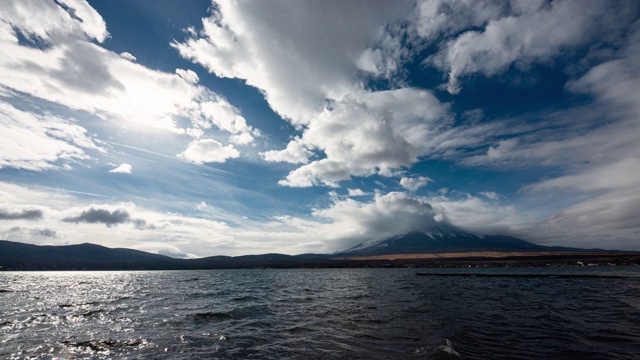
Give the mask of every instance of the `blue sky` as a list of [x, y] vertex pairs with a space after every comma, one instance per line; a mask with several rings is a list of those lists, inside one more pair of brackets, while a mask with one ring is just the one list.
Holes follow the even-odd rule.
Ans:
[[128, 247], [180, 257], [226, 254], [333, 252], [359, 243], [445, 222], [474, 232], [512, 235], [541, 244], [640, 250], [640, 25], [640, 6], [634, 1], [288, 1], [27, 1], [2, 1], [0, 15], [0, 238], [38, 244], [69, 244], [89, 242], [115, 247]]

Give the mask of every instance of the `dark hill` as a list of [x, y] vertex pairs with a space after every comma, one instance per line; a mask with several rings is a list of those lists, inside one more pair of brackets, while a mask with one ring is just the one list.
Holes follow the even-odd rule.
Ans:
[[195, 259], [178, 259], [131, 249], [119, 248], [109, 248], [102, 246], [88, 243], [76, 245], [56, 246], [41, 246], [0, 240], [0, 267], [4, 270], [141, 270], [208, 269], [251, 268], [276, 267], [292, 267], [331, 262], [327, 255], [307, 255], [296, 256], [277, 254], [249, 255], [233, 257], [227, 256], [217, 256]]
[[77, 245], [57, 246], [40, 246], [8, 241], [0, 241], [0, 265], [4, 268], [28, 270], [60, 270], [83, 269], [99, 270], [114, 269], [132, 270], [139, 269], [176, 269], [185, 261], [160, 255], [152, 254], [136, 250], [121, 248], [109, 248], [98, 245], [86, 243]]

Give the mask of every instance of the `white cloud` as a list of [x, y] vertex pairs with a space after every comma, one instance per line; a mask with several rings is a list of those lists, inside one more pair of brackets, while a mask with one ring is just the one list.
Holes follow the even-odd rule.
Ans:
[[508, 6], [508, 1], [457, 0], [424, 0], [418, 1], [417, 10], [411, 25], [418, 36], [432, 42], [451, 35], [454, 35], [468, 27], [478, 27], [486, 25], [491, 20], [499, 19], [505, 13]]
[[374, 238], [379, 239], [418, 229], [424, 229], [437, 223], [438, 212], [423, 198], [414, 197], [404, 193], [392, 192], [384, 195], [377, 194], [371, 202], [359, 202], [349, 198], [337, 201], [329, 208], [316, 210], [313, 214], [316, 218], [330, 220], [328, 224], [322, 225], [319, 234], [326, 234], [327, 240], [342, 243], [345, 248], [358, 242]]
[[555, 245], [583, 247], [593, 247], [609, 249], [621, 249], [638, 250], [638, 234], [640, 234], [640, 224], [638, 220], [640, 213], [640, 197], [636, 188], [618, 189], [594, 196], [563, 209], [555, 214], [542, 221], [531, 224], [524, 229], [532, 238], [540, 242]]
[[543, 181], [529, 187], [529, 189], [536, 191], [556, 189], [570, 189], [587, 192], [592, 191], [623, 189], [637, 188], [640, 184], [640, 153], [638, 156], [627, 158], [611, 164], [605, 164], [571, 175], [567, 175]]
[[[259, 134], [255, 130], [246, 124], [246, 120], [239, 114], [239, 110], [227, 102], [220, 99], [215, 99], [215, 101], [205, 101], [201, 103], [197, 111], [210, 122], [219, 128], [232, 134], [239, 136], [245, 136], [244, 140], [248, 140], [249, 135], [253, 141], [253, 137], [251, 134], [255, 135]], [[203, 127], [207, 127], [207, 124], [199, 124]]]
[[321, 183], [327, 186], [334, 187], [339, 187], [338, 183], [342, 181], [350, 180], [351, 176], [348, 170], [343, 163], [326, 159], [322, 159], [303, 166], [289, 173], [286, 178], [279, 181], [278, 184], [291, 187], [309, 187], [317, 185]]
[[[201, 64], [218, 76], [242, 79], [261, 90], [272, 109], [301, 130], [302, 135], [291, 140], [283, 150], [272, 150], [260, 153], [269, 162], [279, 161], [302, 165], [278, 183], [286, 186], [305, 187], [322, 184], [332, 186], [352, 177], [376, 174], [389, 175], [399, 168], [412, 165], [419, 157], [428, 153], [432, 138], [441, 128], [451, 124], [447, 105], [441, 103], [428, 91], [410, 88], [387, 91], [370, 92], [362, 84], [367, 76], [390, 76], [407, 55], [401, 47], [399, 24], [410, 15], [413, 5], [409, 2], [400, 5], [383, 2], [337, 2], [320, 6], [309, 3], [286, 4], [287, 11], [281, 11], [285, 4], [243, 3], [222, 0], [211, 17], [203, 19], [203, 31], [184, 42], [172, 44], [182, 56]], [[327, 156], [312, 160], [313, 156], [322, 153]]]
[[240, 157], [240, 152], [231, 145], [224, 146], [220, 143], [212, 139], [205, 139], [201, 140], [193, 140], [185, 151], [177, 155], [180, 159], [197, 164], [210, 163], [224, 163], [227, 159]]
[[98, 147], [83, 127], [50, 115], [37, 115], [33, 113], [25, 112], [5, 103], [0, 102], [0, 123], [3, 129], [0, 133], [0, 168], [7, 167], [31, 170], [41, 170], [55, 168], [59, 162], [66, 163], [89, 158], [85, 150], [90, 149], [100, 151], [105, 150]]
[[[118, 54], [107, 50], [89, 40], [104, 41], [108, 35], [104, 21], [86, 2], [54, 2], [29, 0], [3, 2], [0, 6], [0, 52], [7, 55], [0, 57], [0, 86], [15, 90], [33, 97], [57, 103], [75, 110], [83, 110], [103, 119], [109, 119], [143, 131], [150, 126], [169, 130], [179, 134], [196, 135], [214, 125], [239, 137], [243, 141], [248, 141], [247, 132], [253, 137], [260, 134], [247, 124], [237, 109], [220, 96], [197, 84], [197, 76], [192, 70], [180, 70], [173, 74], [152, 70], [132, 61], [134, 57], [128, 53]], [[18, 33], [45, 47], [40, 47], [19, 41]], [[177, 124], [191, 122], [191, 128], [183, 128]], [[211, 107], [225, 109], [211, 113]], [[65, 8], [72, 10], [73, 16]]]
[[290, 141], [284, 150], [271, 150], [260, 154], [267, 162], [285, 162], [295, 164], [307, 164], [311, 155], [312, 157], [312, 152], [308, 150], [302, 140], [298, 136], [296, 138]]
[[495, 192], [491, 191], [487, 191], [489, 192], [480, 192], [480, 196], [481, 195], [491, 200], [498, 200], [500, 197], [500, 195]]
[[407, 190], [415, 192], [416, 191], [420, 188], [426, 186], [428, 182], [432, 182], [433, 180], [431, 178], [422, 176], [417, 176], [419, 177], [402, 177], [400, 181], [400, 185]]
[[456, 226], [472, 231], [488, 234], [509, 234], [521, 236], [526, 240], [530, 239], [527, 232], [519, 232], [523, 225], [531, 220], [523, 213], [512, 204], [507, 203], [501, 204], [494, 201], [487, 201], [482, 198], [463, 193], [456, 196], [451, 195], [447, 196], [443, 195], [439, 196], [426, 198], [433, 208], [437, 211], [442, 214], [444, 220]]
[[348, 196], [351, 197], [359, 197], [368, 195], [369, 194], [360, 189], [350, 189], [352, 188], [348, 189]]
[[500, 158], [506, 156], [516, 147], [518, 143], [518, 139], [509, 139], [507, 140], [499, 141], [496, 146], [491, 146], [487, 151], [487, 157], [490, 159], [495, 159]]
[[[619, 9], [613, 9], [608, 1], [590, 1], [568, 0], [547, 3], [543, 1], [519, 2], [510, 2], [510, 13], [505, 13], [500, 5], [483, 2], [470, 6], [466, 4], [460, 7], [460, 2], [454, 2], [453, 8], [459, 6], [465, 16], [459, 24], [464, 24], [468, 28], [481, 25], [481, 30], [473, 30], [462, 33], [446, 44], [441, 51], [428, 60], [440, 69], [448, 72], [449, 80], [447, 86], [448, 92], [455, 94], [461, 90], [461, 77], [477, 73], [489, 76], [500, 74], [513, 65], [523, 69], [528, 67], [533, 63], [546, 63], [568, 51], [586, 43], [601, 32], [607, 32], [618, 20]], [[451, 19], [445, 14], [433, 13], [426, 18], [436, 19], [436, 26], [429, 26], [419, 33], [428, 37], [438, 32], [447, 31], [446, 27], [438, 26], [441, 21], [449, 23]], [[481, 8], [486, 11], [473, 15], [475, 8]]]
[[185, 70], [186, 69], [176, 69], [176, 74], [177, 74], [182, 78], [187, 81], [193, 84], [197, 84], [199, 80], [199, 78], [197, 74], [193, 71], [189, 69]]
[[196, 203], [195, 209], [198, 210], [202, 210], [206, 208], [207, 208], [207, 206], [206, 202], [203, 201], [201, 202], [197, 204]]
[[435, 197], [422, 197], [403, 192], [390, 192], [386, 194], [377, 193], [371, 201], [362, 202], [349, 198], [334, 198], [331, 205], [322, 209], [316, 209], [313, 213], [313, 218], [305, 219], [290, 217], [281, 217], [278, 221], [289, 226], [288, 231], [322, 240], [320, 246], [327, 252], [343, 250], [366, 240], [378, 240], [415, 230], [426, 230], [433, 225], [448, 224], [481, 233], [514, 233], [521, 222], [513, 206], [496, 204], [466, 194], [459, 198]]
[[582, 243], [594, 247], [613, 248], [617, 247], [632, 248], [637, 247], [637, 235], [640, 231], [640, 197], [637, 190], [640, 186], [640, 154], [608, 164], [602, 164], [578, 170], [573, 173], [539, 182], [525, 188], [532, 196], [550, 198], [571, 198], [568, 194], [577, 194], [577, 200], [541, 222], [531, 224], [531, 234], [542, 241], [558, 244], [567, 244], [580, 247]]
[[340, 100], [355, 89], [361, 88], [360, 81], [353, 75], [359, 58], [370, 47], [383, 44], [385, 39], [384, 25], [409, 14], [413, 6], [409, 1], [405, 3], [341, 1], [326, 2], [322, 4], [303, 2], [250, 2], [218, 1], [213, 15], [203, 19], [203, 29], [195, 36], [183, 43], [172, 43], [182, 56], [201, 64], [219, 77], [238, 78], [263, 91], [272, 109], [295, 124], [303, 124], [323, 108], [326, 99]]
[[[49, 41], [54, 37], [67, 36], [79, 36], [94, 39], [102, 43], [109, 35], [102, 17], [84, 0], [72, 1], [58, 1], [70, 10], [68, 10], [54, 2], [43, 0], [22, 0], [20, 1], [3, 1], [0, 7], [1, 21], [6, 25], [13, 26], [23, 33], [27, 38], [36, 37], [42, 40]], [[6, 32], [2, 38], [6, 39]], [[74, 19], [76, 16], [79, 20]]]
[[231, 135], [229, 139], [230, 142], [240, 145], [248, 145], [253, 143], [254, 139], [254, 138], [250, 133], [246, 132], [238, 134], [232, 135]]
[[138, 59], [135, 56], [128, 52], [123, 52], [119, 55], [124, 59], [134, 62]]
[[636, 195], [640, 182], [640, 129], [637, 122], [640, 117], [640, 65], [640, 31], [632, 27], [624, 37], [626, 42], [620, 45], [620, 50], [609, 55], [610, 59], [593, 67], [578, 79], [570, 81], [567, 85], [567, 90], [592, 94], [595, 99], [593, 104], [539, 117], [536, 122], [543, 125], [489, 148], [486, 155], [462, 159], [463, 163], [474, 165], [490, 165], [508, 168], [527, 166], [560, 166], [564, 174], [537, 182], [525, 187], [525, 193], [533, 200], [543, 198], [554, 204], [561, 202], [546, 219], [523, 226], [520, 231], [548, 244], [613, 248], [637, 248], [634, 242], [640, 232], [640, 204]]
[[132, 171], [132, 167], [130, 164], [124, 163], [120, 165], [113, 169], [108, 171], [110, 173], [117, 173], [130, 174]]
[[[163, 249], [172, 249], [180, 252], [202, 256], [218, 254], [238, 254], [251, 252], [252, 243], [236, 242], [227, 225], [218, 221], [186, 217], [180, 214], [161, 212], [139, 206], [129, 202], [111, 204], [107, 203], [93, 204], [60, 191], [41, 190], [0, 182], [0, 197], [13, 214], [19, 209], [38, 209], [43, 215], [32, 219], [28, 218], [0, 221], [0, 235], [4, 239], [38, 244], [59, 245], [89, 242], [111, 247], [125, 247], [154, 252], [158, 252]], [[270, 245], [255, 243], [257, 251]]]
[[284, 152], [270, 152], [263, 155], [270, 161], [278, 159], [306, 163], [308, 159], [301, 158], [315, 150], [321, 150], [327, 157], [306, 164], [293, 171], [280, 184], [288, 186], [303, 187], [321, 184], [337, 187], [340, 181], [348, 180], [353, 176], [365, 176], [375, 174], [390, 176], [399, 168], [411, 166], [421, 156], [429, 153], [432, 145], [431, 139], [450, 124], [448, 105], [440, 103], [430, 92], [409, 88], [403, 89], [361, 94], [355, 98], [336, 103], [331, 110], [325, 110], [316, 117], [306, 126], [302, 136], [291, 141]]
[[[173, 246], [169, 246], [163, 247], [159, 249], [155, 246], [148, 249], [148, 251], [154, 251], [161, 255], [168, 256], [173, 258], [188, 259], [193, 258], [197, 258], [197, 256], [179, 251], [177, 247]], [[149, 247], [147, 246], [139, 248], [141, 250], [145, 250]]]

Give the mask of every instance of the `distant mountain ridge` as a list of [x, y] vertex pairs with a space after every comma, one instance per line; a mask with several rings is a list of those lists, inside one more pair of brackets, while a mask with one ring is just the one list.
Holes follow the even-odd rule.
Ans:
[[417, 230], [379, 240], [369, 240], [361, 243], [345, 251], [339, 253], [340, 255], [357, 256], [387, 255], [394, 254], [415, 254], [426, 253], [459, 252], [498, 251], [503, 252], [526, 251], [584, 251], [584, 249], [561, 247], [552, 247], [535, 244], [518, 238], [502, 235], [488, 235], [469, 232], [447, 225], [437, 225], [421, 231]]
[[295, 256], [280, 254], [247, 255], [234, 257], [228, 256], [216, 256], [193, 259], [178, 259], [131, 249], [121, 248], [110, 248], [88, 243], [74, 245], [52, 246], [43, 246], [0, 240], [0, 270], [10, 269], [15, 270], [169, 270], [192, 269], [214, 269], [272, 267], [292, 267], [316, 262], [321, 263], [329, 260], [325, 255], [308, 254]]
[[303, 254], [299, 255], [269, 254], [237, 256], [215, 256], [193, 259], [181, 259], [124, 248], [110, 248], [89, 243], [60, 246], [43, 246], [0, 240], [0, 270], [163, 270], [196, 269], [267, 268], [352, 266], [344, 259], [381, 255], [406, 254], [453, 253], [466, 253], [487, 251], [506, 252], [579, 252], [588, 250], [575, 248], [542, 246], [513, 237], [501, 235], [489, 235], [467, 232], [451, 226], [439, 225], [420, 231], [414, 231], [380, 240], [368, 240], [342, 252], [330, 254]]

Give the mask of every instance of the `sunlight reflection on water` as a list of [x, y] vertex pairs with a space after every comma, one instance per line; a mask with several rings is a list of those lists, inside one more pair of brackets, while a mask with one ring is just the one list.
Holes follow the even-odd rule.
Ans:
[[[16, 359], [85, 358], [238, 358], [298, 359], [303, 358], [471, 358], [602, 357], [633, 358], [640, 350], [639, 279], [584, 279], [434, 278], [416, 277], [414, 269], [357, 269], [309, 270], [253, 270], [122, 272], [0, 272], [0, 358]], [[620, 269], [618, 273], [640, 275], [638, 269]], [[524, 271], [550, 271], [546, 269], [529, 269]], [[488, 271], [471, 269], [455, 271]]]

